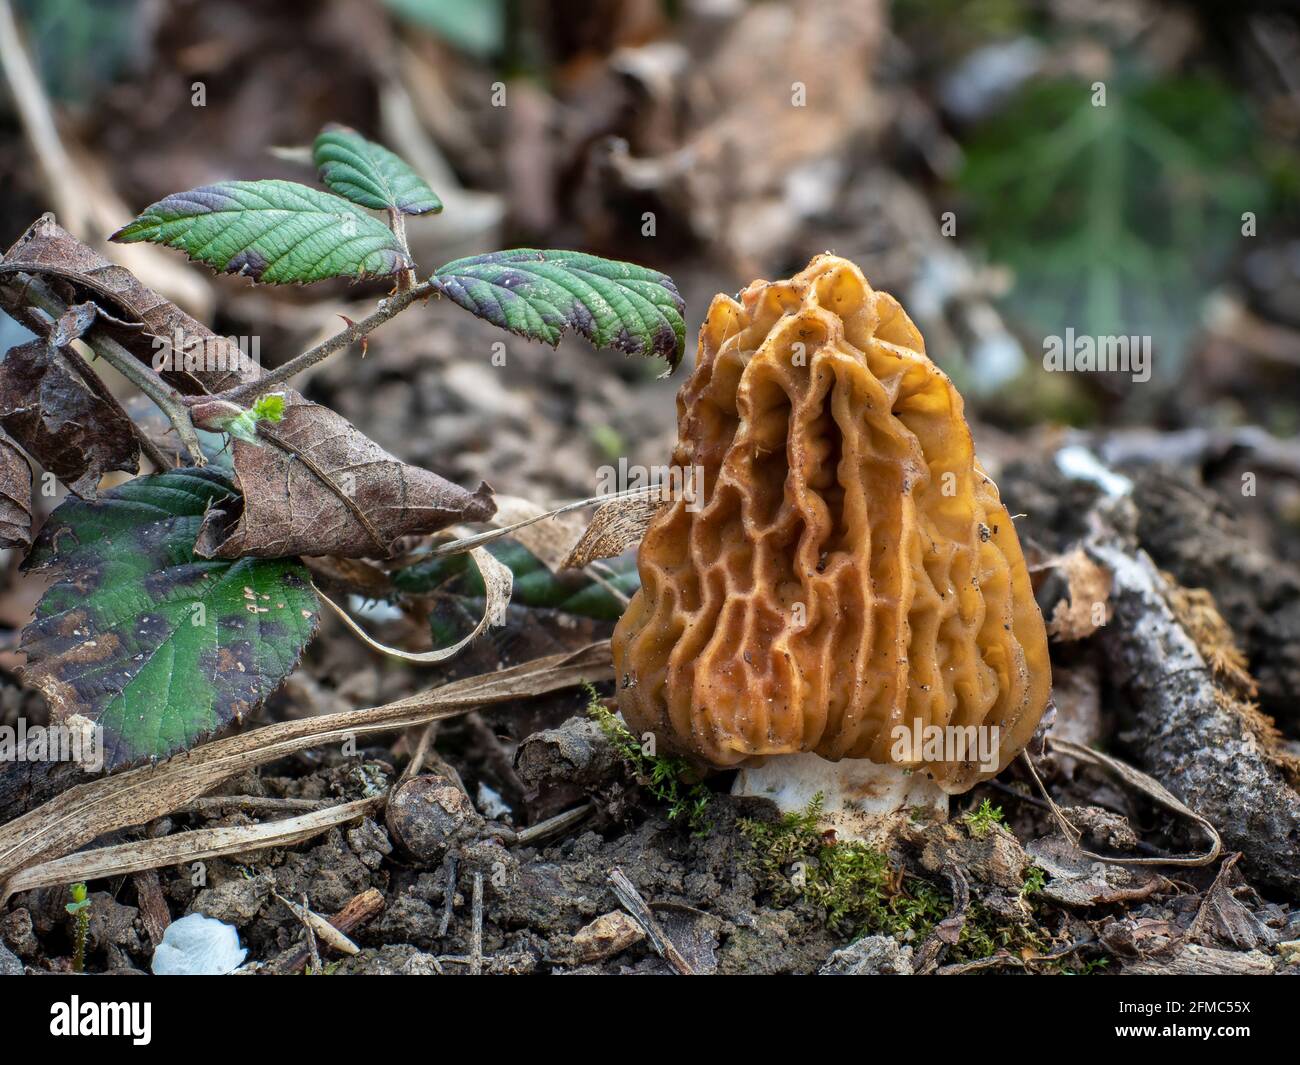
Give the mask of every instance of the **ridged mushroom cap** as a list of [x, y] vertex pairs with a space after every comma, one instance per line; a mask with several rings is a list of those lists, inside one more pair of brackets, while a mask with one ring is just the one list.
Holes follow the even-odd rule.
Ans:
[[853, 262], [823, 254], [789, 281], [753, 283], [736, 300], [718, 295], [701, 330], [696, 367], [679, 392], [676, 466], [703, 470], [703, 500], [676, 499], [659, 511], [642, 540], [638, 560], [642, 585], [616, 628], [613, 643], [620, 709], [634, 732], [653, 732], [665, 746], [718, 767], [794, 752], [895, 763], [895, 726], [997, 726], [997, 770], [965, 760], [902, 762], [931, 774], [944, 790], [956, 794], [1005, 767], [1031, 738], [1051, 695], [1046, 632], [1012, 521], [976, 457], [960, 394], [926, 355], [920, 333], [893, 297], [873, 290]]

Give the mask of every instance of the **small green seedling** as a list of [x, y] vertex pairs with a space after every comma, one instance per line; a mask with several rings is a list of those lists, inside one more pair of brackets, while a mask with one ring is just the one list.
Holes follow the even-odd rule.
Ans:
[[981, 802], [980, 806], [964, 815], [961, 820], [966, 825], [971, 836], [975, 838], [984, 838], [994, 826], [1005, 827], [1004, 815], [1000, 807], [995, 806], [986, 798]]
[[84, 973], [90, 914], [90, 903], [86, 882], [80, 882], [70, 886], [70, 894], [72, 901], [65, 905], [66, 911], [75, 918], [73, 968], [76, 973]]

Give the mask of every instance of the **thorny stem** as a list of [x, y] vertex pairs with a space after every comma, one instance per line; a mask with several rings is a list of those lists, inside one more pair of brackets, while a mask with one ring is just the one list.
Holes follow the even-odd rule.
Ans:
[[[152, 368], [141, 362], [128, 350], [98, 327], [92, 327], [82, 338], [95, 352], [154, 402], [173, 425], [185, 450], [196, 465], [205, 465], [196, 430], [180, 394], [166, 383]], [[23, 302], [42, 311], [56, 321], [68, 309], [67, 304], [54, 293], [43, 279], [20, 273], [15, 275], [15, 281], [21, 285]]]
[[222, 399], [242, 406], [285, 383], [300, 372], [328, 358], [333, 354], [359, 340], [418, 300], [436, 294], [437, 290], [433, 282], [426, 281], [411, 288], [398, 292], [384, 301], [376, 311], [279, 367], [258, 378], [211, 396], [184, 397], [182, 401], [190, 404]]

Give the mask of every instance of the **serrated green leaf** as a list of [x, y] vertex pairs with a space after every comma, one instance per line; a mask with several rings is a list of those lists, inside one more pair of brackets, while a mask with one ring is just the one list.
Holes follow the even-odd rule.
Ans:
[[449, 298], [472, 313], [506, 330], [556, 346], [566, 327], [572, 329], [599, 347], [615, 347], [629, 354], [661, 355], [675, 369], [683, 355], [685, 338], [684, 303], [671, 277], [655, 270], [577, 252], [518, 249], [459, 259], [438, 268], [433, 280]]
[[42, 598], [21, 642], [28, 659], [23, 678], [45, 694], [58, 720], [80, 715], [103, 728], [105, 766], [111, 768], [184, 750], [255, 709], [293, 669], [317, 626], [318, 604], [305, 567], [296, 559], [204, 560], [192, 551], [207, 510], [237, 500], [226, 475], [209, 468], [175, 470], [130, 481], [91, 501], [69, 500], [51, 515], [32, 550], [27, 567], [54, 570], [59, 577]]
[[388, 149], [363, 137], [349, 127], [330, 125], [319, 134], [314, 144], [313, 157], [323, 183], [335, 193], [365, 207], [377, 210], [394, 209], [406, 214], [417, 215], [440, 212], [444, 205], [424, 180], [403, 160]]
[[317, 281], [335, 277], [387, 276], [414, 267], [389, 228], [345, 199], [298, 183], [283, 180], [229, 181], [171, 195], [150, 206], [136, 219], [114, 233], [110, 239], [124, 243], [146, 241], [178, 249], [220, 271], [247, 276], [256, 281], [273, 284]]
[[[583, 571], [575, 570], [552, 572], [528, 550], [514, 541], [502, 540], [487, 546], [489, 551], [513, 573], [512, 603], [523, 607], [550, 609], [598, 620], [617, 621], [626, 604]], [[395, 571], [392, 576], [394, 586], [404, 592], [418, 594], [435, 592], [443, 596], [463, 598], [475, 605], [485, 597], [482, 577], [466, 554], [427, 558]], [[634, 558], [607, 559], [605, 565], [613, 571], [610, 584], [625, 595], [632, 595], [640, 585]]]

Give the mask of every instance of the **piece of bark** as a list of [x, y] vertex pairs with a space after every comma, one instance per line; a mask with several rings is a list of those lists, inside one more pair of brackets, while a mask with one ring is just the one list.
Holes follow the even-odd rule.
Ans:
[[1095, 529], [1086, 550], [1112, 574], [1112, 619], [1100, 632], [1103, 652], [1116, 682], [1126, 691], [1136, 711], [1133, 746], [1146, 770], [1192, 809], [1215, 825], [1227, 846], [1240, 851], [1252, 877], [1295, 894], [1300, 893], [1300, 796], [1287, 782], [1278, 762], [1268, 754], [1272, 738], [1257, 727], [1259, 716], [1237, 711], [1216, 687], [1214, 675], [1189, 633], [1180, 625], [1168, 601], [1169, 585], [1152, 560], [1123, 530], [1132, 530], [1136, 521], [1132, 500], [1125, 498], [1103, 502], [1093, 514]]
[[1207, 589], [1247, 654], [1251, 673], [1257, 682], [1262, 709], [1300, 727], [1300, 567], [1261, 549], [1224, 499], [1183, 475], [1172, 475], [1166, 470], [1143, 470], [1134, 477], [1140, 541], [1161, 569], [1171, 572], [1183, 585]]
[[141, 919], [152, 946], [156, 949], [162, 941], [166, 929], [172, 920], [169, 908], [162, 890], [159, 875], [155, 868], [132, 873], [132, 878], [135, 886]]
[[1126, 964], [1122, 970], [1122, 975], [1271, 975], [1275, 970], [1275, 961], [1258, 951], [1240, 952], [1188, 944], [1180, 951], [1169, 957], [1147, 959]]

